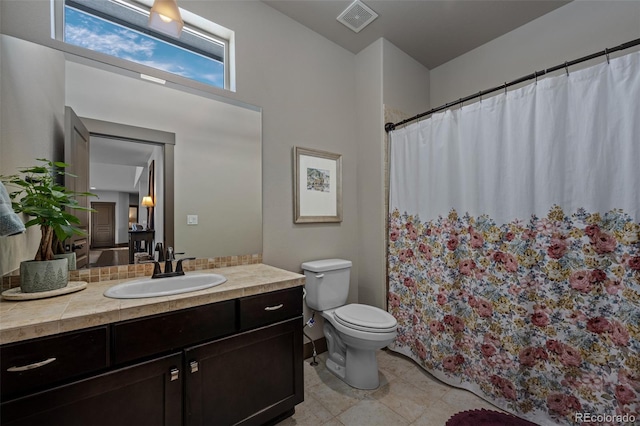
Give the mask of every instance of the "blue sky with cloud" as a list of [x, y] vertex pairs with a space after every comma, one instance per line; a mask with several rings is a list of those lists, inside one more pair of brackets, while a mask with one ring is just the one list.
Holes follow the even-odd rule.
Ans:
[[124, 27], [71, 8], [65, 7], [65, 39], [67, 43], [93, 50], [165, 71], [217, 87], [224, 87], [224, 73], [223, 64], [218, 61], [200, 55]]

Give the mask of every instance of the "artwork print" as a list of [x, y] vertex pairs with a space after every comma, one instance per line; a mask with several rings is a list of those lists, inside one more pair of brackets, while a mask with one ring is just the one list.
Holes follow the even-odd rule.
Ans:
[[330, 171], [321, 169], [313, 168], [307, 168], [307, 189], [312, 191], [327, 192], [331, 192], [330, 181]]
[[313, 149], [298, 147], [294, 147], [293, 152], [294, 198], [294, 223], [317, 223], [342, 222], [342, 210], [341, 155]]

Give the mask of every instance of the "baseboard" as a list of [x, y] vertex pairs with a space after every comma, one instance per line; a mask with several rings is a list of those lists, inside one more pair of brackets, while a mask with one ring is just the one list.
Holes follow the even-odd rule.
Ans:
[[[317, 356], [318, 355], [327, 351], [327, 343], [325, 337], [322, 337], [314, 341]], [[313, 356], [313, 346], [305, 336], [305, 342], [303, 346], [303, 359], [309, 358]]]

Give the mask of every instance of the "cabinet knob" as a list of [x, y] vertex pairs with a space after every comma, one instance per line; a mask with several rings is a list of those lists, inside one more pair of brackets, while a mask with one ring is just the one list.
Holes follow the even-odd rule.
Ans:
[[197, 361], [191, 361], [190, 363], [190, 367], [191, 373], [195, 373], [198, 372], [198, 366], [199, 366]]
[[175, 381], [179, 379], [179, 370], [176, 368], [174, 368], [170, 370], [170, 381]]

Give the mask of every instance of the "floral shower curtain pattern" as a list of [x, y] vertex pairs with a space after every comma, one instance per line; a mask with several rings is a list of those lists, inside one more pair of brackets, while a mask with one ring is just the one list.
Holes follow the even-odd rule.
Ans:
[[499, 407], [540, 424], [580, 424], [585, 415], [602, 416], [613, 424], [640, 415], [640, 53], [633, 53], [596, 66], [545, 80], [459, 109], [450, 110], [391, 133], [389, 241], [389, 310], [399, 321], [398, 337], [390, 349], [407, 355], [438, 378], [451, 385], [466, 388]]

